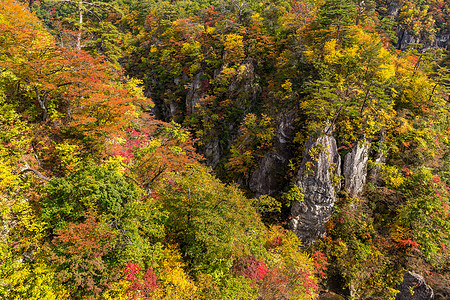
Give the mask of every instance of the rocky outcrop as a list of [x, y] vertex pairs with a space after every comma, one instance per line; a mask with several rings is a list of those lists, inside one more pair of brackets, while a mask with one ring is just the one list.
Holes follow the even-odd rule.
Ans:
[[195, 76], [194, 76], [193, 80], [187, 92], [186, 97], [186, 111], [188, 114], [195, 113], [197, 104], [199, 104], [200, 100], [204, 95], [204, 93], [202, 89], [202, 76], [206, 75], [202, 73], [199, 73]]
[[358, 143], [353, 147], [352, 151], [346, 154], [344, 160], [343, 168], [343, 172], [345, 183], [344, 189], [348, 192], [350, 197], [356, 197], [362, 192], [364, 185], [366, 181], [369, 145], [367, 142], [361, 143], [363, 144]]
[[[258, 82], [258, 77], [255, 71], [254, 63], [252, 59], [245, 59], [240, 66], [236, 68], [236, 73], [227, 89], [228, 91], [223, 90], [232, 101], [229, 105], [231, 105], [238, 110], [241, 110], [243, 116], [246, 114], [248, 109], [256, 102], [261, 91], [261, 88]], [[231, 118], [227, 120], [223, 120], [221, 124], [214, 130], [222, 134], [226, 133], [227, 138], [220, 136], [209, 142], [205, 146], [203, 154], [205, 155], [207, 165], [215, 169], [224, 158], [224, 154], [228, 152], [233, 142], [239, 135], [239, 121], [235, 119]], [[208, 95], [208, 91], [209, 81], [201, 79], [207, 76], [207, 74], [201, 73], [194, 77], [186, 98], [186, 107], [188, 113], [195, 113], [198, 108], [197, 105], [205, 95]], [[225, 65], [214, 71], [214, 79], [219, 78], [222, 74], [227, 65]]]
[[434, 299], [434, 294], [432, 288], [428, 286], [422, 276], [415, 273], [410, 272], [406, 272], [404, 276], [403, 282], [400, 284], [399, 289], [400, 292], [396, 295], [396, 300], [430, 300]]
[[385, 139], [383, 134], [381, 137], [381, 143], [379, 144], [378, 151], [375, 151], [371, 158], [372, 162], [368, 172], [367, 180], [371, 183], [375, 184], [379, 184], [381, 175], [382, 165], [384, 163], [387, 161], [387, 153], [380, 147], [384, 141]]
[[257, 195], [257, 196], [265, 194], [270, 195], [274, 194], [280, 191], [283, 185], [283, 180], [286, 167], [289, 160], [292, 156], [289, 147], [295, 132], [294, 122], [295, 118], [295, 114], [291, 113], [287, 113], [282, 116], [279, 123], [274, 147], [274, 151], [267, 153], [261, 161], [255, 171], [251, 176], [249, 182], [249, 189]]
[[450, 34], [446, 33], [448, 34], [442, 34], [436, 37], [432, 46], [436, 48], [443, 48], [447, 50], [450, 50]]
[[419, 43], [421, 42], [419, 37], [414, 36], [408, 32], [409, 31], [401, 28], [400, 27], [397, 31], [398, 41], [396, 47], [399, 50], [404, 50], [406, 49], [408, 45], [412, 44]]
[[448, 50], [450, 49], [450, 34], [444, 34], [435, 36], [432, 40], [423, 39], [422, 37], [413, 35], [405, 29], [399, 28], [397, 31], [398, 41], [396, 46], [398, 50], [406, 50], [410, 44], [421, 44], [424, 49], [433, 48], [442, 48]]
[[340, 168], [341, 160], [337, 150], [336, 142], [333, 136], [324, 135], [316, 140], [310, 138], [306, 143], [301, 166], [298, 175], [296, 184], [302, 189], [305, 199], [301, 202], [294, 202], [291, 207], [291, 212], [292, 218], [290, 224], [291, 229], [300, 237], [305, 245], [309, 245], [326, 233], [326, 229], [325, 225], [329, 220], [333, 211], [336, 200], [337, 185], [333, 183], [333, 179], [340, 174]]
[[[250, 108], [256, 106], [261, 94], [262, 89], [259, 83], [259, 77], [255, 69], [254, 60], [250, 58], [247, 58], [238, 66], [234, 68], [235, 75], [231, 81], [227, 92], [232, 102], [235, 107], [242, 110], [244, 115], [248, 113]], [[222, 76], [220, 73], [218, 77]]]
[[219, 164], [221, 157], [222, 151], [220, 147], [220, 143], [219, 139], [214, 139], [213, 141], [206, 143], [204, 153], [204, 155], [206, 159], [206, 164], [211, 167], [214, 168]]
[[398, 16], [400, 12], [401, 6], [399, 2], [400, 1], [391, 1], [391, 2], [388, 7], [387, 13], [391, 16], [398, 17]]
[[259, 164], [258, 168], [252, 174], [249, 181], [249, 189], [257, 196], [266, 194], [267, 195], [271, 195], [275, 193], [280, 190], [280, 180], [283, 175], [284, 167], [286, 164], [286, 159], [277, 152], [270, 152], [265, 155]]
[[448, 50], [450, 49], [450, 34], [446, 34], [438, 33], [434, 38], [430, 39], [426, 39], [420, 36], [414, 35], [407, 30], [400, 27], [397, 30], [398, 41], [396, 47], [400, 50], [406, 50], [409, 44], [421, 44], [424, 49], [433, 48], [442, 48]]
[[[436, 27], [435, 29], [438, 31], [432, 40], [428, 39], [424, 39], [423, 37], [416, 35], [402, 27], [398, 26], [396, 31], [398, 39], [396, 46], [398, 50], [403, 50], [407, 49], [408, 45], [416, 43], [422, 44], [424, 48], [442, 48], [448, 50], [450, 49], [450, 35], [447, 30], [443, 32], [439, 32]], [[402, 9], [401, 1], [391, 1], [387, 9], [387, 15], [393, 17], [398, 21], [398, 18]]]

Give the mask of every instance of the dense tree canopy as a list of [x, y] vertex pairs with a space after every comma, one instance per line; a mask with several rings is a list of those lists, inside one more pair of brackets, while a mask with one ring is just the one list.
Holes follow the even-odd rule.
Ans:
[[[439, 296], [449, 297], [450, 226], [449, 163], [449, 63], [448, 44], [449, 4], [445, 1], [263, 0], [223, 0], [151, 1], [124, 0], [1, 0], [0, 13], [0, 298], [14, 299], [315, 299], [319, 291], [332, 290], [353, 298], [394, 297], [405, 270], [421, 273]], [[325, 135], [336, 139], [338, 154], [343, 158], [358, 145], [368, 145], [368, 181], [360, 195], [352, 197], [342, 188], [327, 225], [327, 235], [306, 248], [288, 227], [291, 203], [305, 198], [297, 183], [303, 156], [318, 158], [324, 148], [303, 151], [309, 140]], [[332, 183], [338, 190], [343, 178], [337, 171]]]

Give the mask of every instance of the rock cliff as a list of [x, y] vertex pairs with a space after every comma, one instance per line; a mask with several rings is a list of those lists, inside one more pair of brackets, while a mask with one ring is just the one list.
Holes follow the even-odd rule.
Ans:
[[257, 195], [261, 195], [265, 194], [270, 195], [274, 194], [280, 191], [283, 186], [284, 174], [288, 163], [292, 155], [289, 149], [289, 146], [292, 140], [295, 130], [294, 124], [295, 120], [295, 114], [291, 113], [284, 114], [280, 119], [276, 136], [276, 140], [274, 146], [274, 150], [265, 155], [259, 164], [257, 169], [253, 173], [250, 178], [249, 185], [250, 190]]
[[345, 180], [345, 189], [348, 193], [350, 197], [356, 197], [362, 192], [364, 185], [366, 181], [367, 173], [367, 168], [369, 145], [367, 142], [363, 142], [362, 144], [358, 143], [353, 147], [352, 151], [346, 154], [344, 160], [343, 169], [343, 173]]
[[425, 282], [422, 276], [412, 272], [406, 272], [404, 276], [404, 280], [399, 287], [400, 292], [397, 295], [395, 299], [398, 300], [430, 300], [434, 299], [434, 294], [432, 289]]
[[305, 199], [301, 202], [295, 202], [292, 204], [291, 211], [292, 218], [290, 224], [291, 229], [300, 237], [305, 245], [309, 245], [326, 233], [326, 229], [325, 225], [329, 220], [333, 211], [336, 200], [336, 193], [338, 189], [338, 185], [336, 179], [340, 174], [341, 159], [338, 153], [335, 139], [332, 136], [324, 135], [315, 140], [311, 138], [306, 143], [301, 166], [297, 178], [297, 185], [302, 189]]

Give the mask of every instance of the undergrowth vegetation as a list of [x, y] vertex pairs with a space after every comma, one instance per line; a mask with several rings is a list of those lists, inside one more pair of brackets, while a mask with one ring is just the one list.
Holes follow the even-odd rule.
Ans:
[[[209, 0], [174, 1], [108, 0], [99, 1], [1, 0], [0, 13], [0, 298], [9, 299], [316, 299], [320, 291], [331, 290], [355, 298], [394, 298], [405, 270], [421, 273], [439, 296], [449, 295], [448, 279], [450, 256], [449, 105], [449, 53], [434, 41], [448, 34], [449, 4], [444, 1], [392, 1], [400, 5], [396, 15], [390, 1], [312, 0], [261, 1]], [[298, 237], [288, 229], [290, 203], [303, 201], [304, 196], [296, 181], [307, 139], [333, 134], [343, 158], [357, 143], [370, 145], [367, 180], [363, 193], [351, 198], [345, 190], [340, 190], [325, 236], [306, 248]], [[271, 157], [277, 158], [264, 194], [258, 188], [262, 164]], [[405, 45], [405, 33], [421, 43]], [[308, 155], [318, 158], [324, 149], [316, 147]], [[331, 178], [336, 188], [341, 186], [343, 176]]]

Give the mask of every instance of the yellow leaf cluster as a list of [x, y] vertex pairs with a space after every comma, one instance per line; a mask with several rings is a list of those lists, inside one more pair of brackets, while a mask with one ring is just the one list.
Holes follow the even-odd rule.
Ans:
[[17, 269], [12, 273], [8, 280], [14, 284], [13, 290], [10, 291], [14, 294], [14, 299], [19, 300], [39, 300], [43, 299], [52, 300], [57, 300], [70, 299], [70, 294], [61, 283], [57, 280], [56, 275], [52, 269], [43, 262], [35, 263], [32, 268], [27, 264], [19, 264]]
[[0, 160], [0, 201], [4, 201], [3, 200], [6, 196], [7, 191], [14, 188], [14, 187], [18, 185], [19, 181], [20, 178], [12, 172], [12, 170], [9, 164], [5, 161], [1, 159]]
[[256, 24], [262, 24], [262, 23], [264, 20], [264, 18], [259, 15], [261, 14], [257, 13], [254, 13], [251, 17], [252, 21]]
[[34, 14], [30, 13], [25, 5], [17, 1], [11, 0], [2, 0], [0, 3], [0, 24], [5, 24], [13, 28], [20, 28], [23, 35], [19, 37], [15, 42], [19, 48], [26, 49], [20, 44], [22, 41], [21, 39], [27, 36], [32, 38], [27, 42], [31, 41], [32, 45], [29, 45], [29, 49], [39, 50], [53, 45], [54, 40], [50, 33], [47, 32], [38, 18]]
[[241, 35], [232, 33], [225, 36], [224, 43], [224, 61], [231, 63], [237, 63], [241, 61], [243, 59], [244, 55], [244, 47], [243, 38]]
[[158, 263], [157, 269], [159, 274], [159, 278], [161, 282], [161, 286], [154, 291], [153, 299], [162, 300], [177, 300], [192, 299], [197, 289], [193, 281], [188, 276], [184, 270], [185, 265], [182, 261], [181, 255], [177, 247], [163, 249], [162, 258]]
[[391, 186], [395, 188], [399, 188], [405, 181], [404, 177], [398, 168], [399, 167], [393, 166], [391, 166], [384, 164], [382, 166], [382, 176], [386, 183]]
[[325, 43], [323, 49], [324, 61], [329, 64], [335, 63], [338, 58], [338, 51], [336, 48], [337, 44], [337, 40], [335, 39], [331, 39]]
[[304, 54], [306, 58], [306, 60], [310, 62], [313, 61], [313, 60], [315, 56], [314, 50], [310, 47], [309, 46], [305, 46]]

